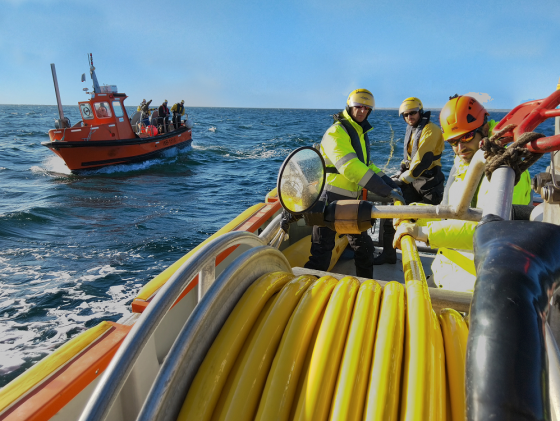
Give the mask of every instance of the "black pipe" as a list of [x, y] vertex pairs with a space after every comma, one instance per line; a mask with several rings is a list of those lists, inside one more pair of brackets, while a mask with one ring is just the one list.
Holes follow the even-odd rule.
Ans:
[[526, 221], [494, 221], [477, 226], [474, 238], [475, 258], [477, 277], [470, 313], [470, 329], [467, 348], [466, 384], [467, 416], [469, 421], [494, 420], [551, 420], [546, 349], [544, 336], [546, 316], [551, 295], [560, 282], [560, 227], [552, 224]]

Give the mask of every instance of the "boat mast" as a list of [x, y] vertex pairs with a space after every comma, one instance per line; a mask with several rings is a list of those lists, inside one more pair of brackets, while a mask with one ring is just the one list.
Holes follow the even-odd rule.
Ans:
[[93, 82], [93, 88], [95, 93], [101, 93], [101, 90], [98, 82], [93, 64], [92, 54], [90, 52], [88, 59], [89, 59], [90, 69], [90, 75]]
[[62, 128], [67, 126], [66, 125], [62, 106], [60, 96], [57, 78], [56, 72], [55, 65], [56, 64], [52, 63], [51, 68], [53, 79], [55, 90], [60, 120], [59, 120], [61, 129]]

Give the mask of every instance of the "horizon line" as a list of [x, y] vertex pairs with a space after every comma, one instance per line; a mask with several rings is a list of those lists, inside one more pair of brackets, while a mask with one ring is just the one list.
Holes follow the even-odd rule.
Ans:
[[[315, 107], [309, 108], [281, 107], [252, 107], [230, 106], [186, 106], [185, 104], [185, 108], [218, 108], [241, 109], [275, 109], [298, 110], [337, 110], [340, 108], [319, 108]], [[57, 104], [8, 104], [0, 103], [0, 105], [25, 106], [50, 106], [57, 107]], [[398, 111], [400, 107], [379, 107], [374, 110], [379, 110]], [[510, 111], [514, 108], [502, 109], [497, 109], [487, 108], [488, 111]], [[442, 108], [434, 107], [427, 107], [424, 109], [430, 111], [434, 110], [437, 111], [441, 111]], [[64, 105], [63, 103], [62, 107], [78, 107], [78, 105]], [[128, 105], [124, 107], [136, 107], [133, 105]]]

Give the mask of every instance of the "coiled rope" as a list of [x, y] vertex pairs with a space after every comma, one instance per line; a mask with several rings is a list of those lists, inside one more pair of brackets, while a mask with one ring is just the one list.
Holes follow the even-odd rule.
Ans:
[[515, 185], [519, 182], [521, 174], [538, 160], [544, 154], [534, 153], [523, 146], [528, 143], [539, 138], [545, 137], [545, 135], [534, 132], [528, 132], [521, 135], [519, 139], [506, 148], [503, 145], [514, 140], [512, 136], [504, 136], [505, 133], [512, 131], [517, 126], [513, 124], [509, 124], [499, 131], [495, 133], [489, 138], [485, 137], [482, 141], [483, 144], [481, 148], [485, 152], [484, 156], [487, 161], [485, 173], [489, 181], [491, 179], [492, 173], [501, 166], [507, 166], [513, 169], [515, 173]]

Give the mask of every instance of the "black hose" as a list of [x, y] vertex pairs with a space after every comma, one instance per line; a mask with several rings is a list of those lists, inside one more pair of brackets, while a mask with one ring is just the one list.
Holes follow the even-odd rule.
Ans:
[[466, 391], [468, 420], [551, 420], [548, 375], [544, 333], [546, 316], [551, 295], [560, 282], [560, 227], [552, 224], [526, 221], [496, 221], [477, 226], [474, 239], [475, 257], [477, 277], [470, 314], [470, 328], [467, 350]]

